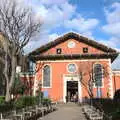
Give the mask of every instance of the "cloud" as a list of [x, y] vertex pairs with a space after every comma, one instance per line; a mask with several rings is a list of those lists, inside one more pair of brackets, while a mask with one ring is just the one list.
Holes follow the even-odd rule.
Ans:
[[105, 13], [107, 24], [102, 27], [102, 28], [106, 33], [120, 37], [120, 3], [116, 2], [117, 3], [113, 3], [109, 8], [105, 8]]
[[24, 49], [25, 53], [26, 54], [36, 49], [37, 48], [38, 48], [43, 45], [51, 41], [56, 39], [59, 35], [56, 33], [50, 34], [49, 35], [47, 31], [45, 31], [41, 33], [40, 38], [36, 40], [30, 41]]
[[69, 0], [41, 0], [42, 5], [43, 4], [50, 5], [57, 4], [58, 5], [63, 4], [67, 1]]
[[[40, 5], [36, 4], [38, 5], [35, 4], [35, 8], [38, 13], [41, 17], [41, 18], [44, 23], [42, 27], [42, 29], [48, 29], [46, 30], [50, 31], [55, 28], [61, 27], [61, 28], [65, 27], [64, 28], [69, 30], [73, 30], [83, 33], [88, 33], [88, 30], [91, 35], [90, 31], [92, 32], [93, 29], [96, 28], [99, 23], [99, 20], [94, 18], [86, 18], [86, 19], [79, 13], [77, 13], [76, 8], [76, 6], [71, 4], [66, 0], [57, 0], [59, 1], [51, 0], [46, 0], [48, 1], [43, 1], [38, 4]], [[50, 7], [48, 7], [43, 4], [47, 3], [52, 4]], [[63, 4], [57, 4], [55, 3], [60, 3], [59, 2]]]
[[92, 31], [88, 31], [81, 33], [82, 35], [87, 37], [91, 39], [95, 39], [92, 33]]
[[75, 6], [73, 6], [70, 4], [66, 2], [67, 3], [62, 4], [61, 6], [53, 5], [53, 6], [49, 8], [45, 8], [45, 5], [43, 10], [42, 10], [44, 14], [42, 17], [43, 17], [44, 21], [44, 23], [43, 28], [46, 29], [52, 29], [57, 27], [62, 26], [65, 20], [69, 20], [73, 15], [75, 12], [75, 8], [76, 10]]
[[112, 24], [110, 24], [103, 26], [102, 30], [103, 29], [106, 33], [113, 35], [118, 36], [120, 37], [120, 22]]
[[112, 5], [104, 9], [106, 20], [107, 23], [106, 24], [102, 26], [102, 30], [106, 33], [110, 35], [111, 38], [107, 41], [101, 40], [102, 43], [103, 41], [103, 43], [108, 45], [109, 46], [118, 49], [116, 50], [120, 50], [119, 41], [120, 43], [120, 4], [119, 2], [116, 2], [112, 3]]
[[56, 33], [51, 34], [49, 36], [49, 40], [51, 41], [56, 39], [59, 35]]
[[82, 18], [79, 14], [79, 17], [75, 18], [74, 18], [71, 20], [66, 21], [65, 24], [66, 28], [73, 29], [73, 30], [77, 30], [79, 32], [84, 32], [94, 29], [99, 23], [100, 22], [96, 19], [91, 18], [89, 19], [85, 19], [83, 16]]
[[[32, 6], [32, 7], [36, 13], [36, 17], [37, 15], [41, 20], [43, 23], [42, 27], [41, 28], [40, 38], [38, 40], [37, 44], [29, 43], [29, 46], [33, 44], [34, 46], [34, 48], [38, 47], [38, 43], [39, 45], [47, 43], [45, 42], [51, 40], [52, 40], [58, 36], [61, 32], [65, 32], [63, 29], [67, 30], [68, 32], [72, 30], [80, 33], [89, 37], [93, 38], [92, 31], [96, 28], [99, 23], [99, 20], [94, 18], [85, 18], [81, 15], [83, 14], [78, 13], [76, 9], [76, 6], [68, 2], [70, 1], [66, 0], [35, 0], [37, 1], [31, 0], [31, 4], [29, 1], [29, 5]], [[57, 32], [55, 31], [56, 29], [57, 31]], [[30, 49], [29, 48], [29, 47], [26, 48]], [[60, 33], [58, 32], [61, 31]]]
[[116, 37], [112, 37], [108, 40], [99, 40], [100, 43], [101, 41], [101, 43], [113, 48], [120, 52], [119, 44], [120, 40], [119, 42], [119, 38]]

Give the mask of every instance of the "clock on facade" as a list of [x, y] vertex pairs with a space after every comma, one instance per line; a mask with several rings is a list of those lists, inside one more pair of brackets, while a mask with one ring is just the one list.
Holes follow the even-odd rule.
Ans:
[[69, 64], [68, 67], [68, 72], [72, 73], [76, 72], [76, 65], [74, 64]]
[[70, 48], [74, 48], [75, 46], [75, 42], [74, 41], [70, 41], [69, 43], [68, 41], [68, 47]]

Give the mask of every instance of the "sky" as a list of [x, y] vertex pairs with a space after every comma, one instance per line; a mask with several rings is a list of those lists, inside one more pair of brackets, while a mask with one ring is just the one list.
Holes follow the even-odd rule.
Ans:
[[36, 16], [40, 19], [42, 23], [40, 35], [33, 40], [29, 42], [27, 46], [25, 48], [25, 52], [28, 53], [33, 50], [48, 42], [53, 40], [59, 36], [69, 32], [76, 32], [80, 34], [90, 38], [107, 45], [108, 46], [117, 49], [119, 52], [120, 50], [120, 0], [23, 0], [26, 5], [30, 5], [36, 13]]

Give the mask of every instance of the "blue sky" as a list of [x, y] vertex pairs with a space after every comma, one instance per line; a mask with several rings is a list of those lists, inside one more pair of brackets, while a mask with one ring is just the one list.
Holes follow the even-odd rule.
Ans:
[[[25, 4], [31, 6], [35, 12], [36, 14], [32, 17], [36, 17], [39, 21], [40, 18], [42, 24], [41, 29], [41, 31], [38, 37], [34, 38], [34, 40], [30, 41], [28, 44], [25, 48], [25, 52], [27, 53], [35, 49], [48, 42], [53, 40], [59, 36], [69, 32], [71, 31], [79, 33], [85, 36], [107, 45], [120, 51], [120, 4], [120, 0], [20, 0], [25, 2]], [[120, 56], [114, 64], [112, 65], [120, 68], [120, 61], [119, 63]]]
[[29, 42], [25, 49], [26, 52], [29, 52], [36, 48], [37, 48], [61, 35], [62, 35], [71, 31], [79, 33], [85, 36], [107, 45], [118, 50], [120, 50], [120, 44], [119, 46], [120, 40], [120, 0], [23, 0], [26, 4], [31, 6], [36, 13], [36, 17], [40, 19], [42, 23], [40, 35], [33, 40]]

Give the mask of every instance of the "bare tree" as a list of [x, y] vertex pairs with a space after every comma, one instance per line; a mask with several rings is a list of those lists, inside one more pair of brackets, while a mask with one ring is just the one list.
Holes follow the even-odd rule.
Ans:
[[[38, 82], [37, 77], [39, 71], [42, 70], [42, 66], [43, 67], [45, 63], [43, 62], [41, 62], [37, 64], [35, 70], [34, 74], [35, 74], [34, 84], [33, 89], [33, 95], [36, 96], [36, 92], [40, 90], [42, 85], [41, 81], [39, 80]], [[39, 74], [39, 78], [41, 75], [42, 74]]]
[[5, 52], [3, 46], [2, 40], [2, 36], [0, 34], [0, 96], [1, 94], [4, 95], [5, 93], [5, 84], [3, 71], [4, 65], [4, 56]]
[[85, 63], [87, 64], [81, 63], [80, 64], [78, 70], [80, 78], [80, 81], [82, 85], [87, 92], [90, 98], [93, 98], [93, 89], [92, 91], [93, 87], [93, 81], [94, 83], [93, 76], [93, 66], [92, 68], [93, 63], [89, 62]]
[[80, 77], [80, 81], [82, 85], [88, 94], [90, 98], [91, 101], [91, 103], [94, 96], [93, 90], [93, 86], [96, 84], [97, 89], [99, 88], [97, 79], [100, 78], [101, 80], [101, 77], [105, 77], [104, 78], [109, 76], [110, 73], [108, 72], [109, 66], [107, 65], [102, 65], [102, 72], [98, 70], [97, 72], [99, 73], [95, 74], [94, 67], [95, 62], [89, 61], [91, 62], [81, 63], [79, 64], [78, 73]]
[[[23, 5], [21, 6], [18, 4], [16, 0], [1, 0], [0, 3], [0, 29], [3, 34], [8, 41], [4, 46], [5, 56], [5, 63], [4, 74], [6, 82], [6, 96], [5, 100], [8, 101], [10, 101], [11, 89], [15, 79], [16, 70], [17, 62], [17, 56], [22, 53], [23, 48], [31, 39], [32, 38], [37, 35], [37, 34], [40, 30], [41, 22], [40, 20], [35, 20], [34, 17], [35, 16], [34, 13], [31, 8]], [[8, 69], [9, 68], [11, 69]]]

